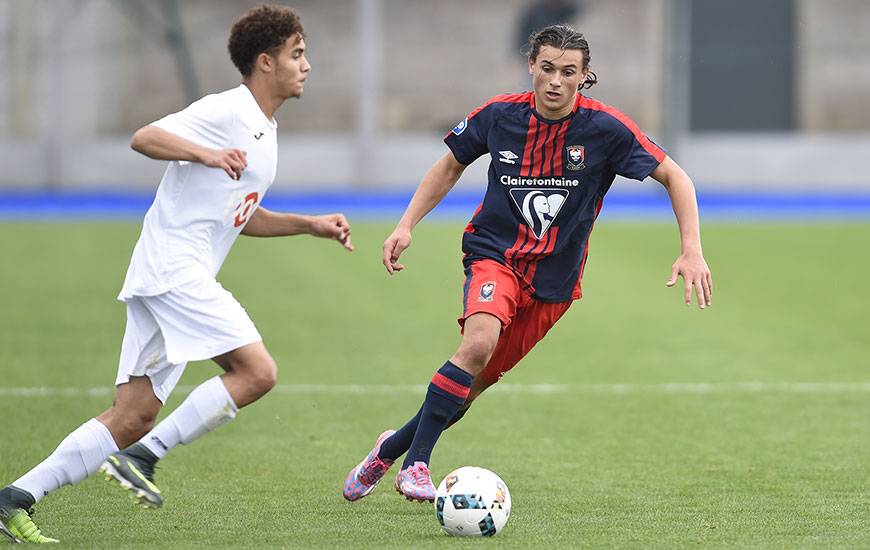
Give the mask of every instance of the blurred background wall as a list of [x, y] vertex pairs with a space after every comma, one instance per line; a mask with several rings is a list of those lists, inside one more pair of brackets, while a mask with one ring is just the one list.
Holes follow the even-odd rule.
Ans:
[[[471, 0], [300, 0], [289, 2], [302, 16], [312, 70], [303, 99], [289, 101], [279, 112], [279, 189], [382, 188], [411, 187], [445, 150], [440, 138], [470, 111], [493, 95], [528, 89], [529, 81], [520, 38], [547, 13], [574, 25], [589, 38], [593, 68], [601, 81], [587, 94], [627, 113], [694, 176], [700, 188], [740, 191], [869, 192], [870, 180], [862, 170], [870, 145], [870, 2], [857, 0]], [[154, 188], [164, 167], [129, 150], [129, 137], [137, 128], [183, 107], [201, 95], [236, 86], [241, 81], [226, 52], [228, 28], [253, 2], [235, 0], [0, 0], [0, 189], [143, 189]], [[465, 179], [484, 182], [487, 161], [477, 161]]]

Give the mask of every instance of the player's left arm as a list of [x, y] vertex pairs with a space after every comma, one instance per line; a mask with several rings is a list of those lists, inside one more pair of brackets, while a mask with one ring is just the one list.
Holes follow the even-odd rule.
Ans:
[[242, 234], [249, 236], [264, 237], [290, 236], [294, 235], [305, 234], [336, 240], [348, 251], [353, 251], [354, 247], [351, 241], [351, 228], [345, 216], [341, 213], [313, 216], [274, 212], [259, 206], [242, 230]]
[[680, 231], [681, 245], [681, 254], [673, 265], [670, 277], [666, 284], [669, 288], [674, 286], [679, 276], [684, 278], [684, 298], [686, 305], [690, 305], [692, 290], [694, 288], [698, 305], [702, 309], [712, 304], [713, 285], [711, 272], [704, 258], [701, 245], [699, 216], [694, 184], [686, 172], [667, 155], [660, 164], [650, 175], [664, 186], [668, 192]]

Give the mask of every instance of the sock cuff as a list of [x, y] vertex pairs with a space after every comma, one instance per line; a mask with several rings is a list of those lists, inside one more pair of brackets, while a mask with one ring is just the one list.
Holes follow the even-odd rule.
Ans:
[[429, 387], [430, 390], [459, 403], [464, 403], [469, 394], [473, 376], [469, 373], [461, 369], [449, 361], [434, 374]]
[[228, 406], [233, 418], [239, 410], [232, 397], [229, 393], [220, 376], [216, 376], [203, 383], [200, 387], [204, 390], [219, 404]]
[[117, 444], [108, 428], [101, 422], [94, 417], [84, 424], [90, 430], [92, 435], [99, 441], [101, 447], [101, 451], [107, 455], [119, 451]]
[[[235, 418], [239, 410], [225, 386], [220, 376], [215, 376], [194, 389], [188, 399], [201, 419], [207, 431], [211, 431]], [[181, 442], [185, 442], [184, 437]]]

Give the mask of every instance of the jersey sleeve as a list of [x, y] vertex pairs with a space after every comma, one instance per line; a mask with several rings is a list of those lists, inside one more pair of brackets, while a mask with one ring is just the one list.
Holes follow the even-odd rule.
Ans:
[[615, 173], [625, 177], [641, 181], [648, 177], [664, 159], [666, 155], [665, 151], [646, 136], [629, 117], [616, 111], [609, 125], [608, 153]]
[[494, 119], [494, 105], [490, 103], [472, 112], [451, 131], [443, 140], [459, 163], [469, 165], [482, 156], [489, 153], [488, 144], [488, 135]]
[[156, 121], [151, 124], [195, 143], [201, 146], [213, 148], [226, 148], [229, 140], [229, 127], [235, 115], [227, 102], [217, 95], [208, 95], [196, 101], [183, 110], [166, 116]]

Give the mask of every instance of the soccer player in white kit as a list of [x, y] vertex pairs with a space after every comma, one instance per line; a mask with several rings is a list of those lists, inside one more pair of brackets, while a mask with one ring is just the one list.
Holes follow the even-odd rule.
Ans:
[[[78, 483], [99, 469], [147, 507], [161, 506], [163, 498], [153, 479], [153, 465], [178, 443], [189, 443], [234, 418], [239, 409], [259, 399], [275, 385], [277, 367], [245, 309], [214, 279], [239, 233], [259, 237], [307, 234], [338, 240], [347, 250], [352, 250], [349, 225], [343, 215], [306, 216], [271, 212], [258, 205], [275, 178], [277, 158], [275, 110], [289, 97], [301, 97], [310, 66], [306, 59], [303, 28], [295, 11], [286, 7], [262, 6], [247, 13], [232, 28], [228, 46], [231, 58], [243, 76], [243, 85], [201, 99], [179, 112], [165, 117], [135, 132], [131, 148], [151, 158], [170, 161], [145, 220], [119, 297], [127, 306], [127, 324], [120, 356], [116, 396], [112, 407], [70, 433], [48, 458], [0, 492], [0, 532], [14, 542], [58, 542], [43, 535], [31, 519], [30, 508], [40, 499], [63, 485]], [[154, 428], [154, 422], [188, 362], [211, 358], [226, 372], [197, 386], [181, 405]]]

